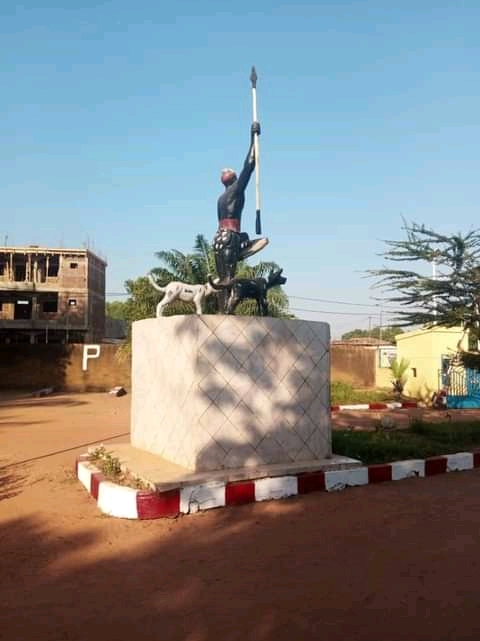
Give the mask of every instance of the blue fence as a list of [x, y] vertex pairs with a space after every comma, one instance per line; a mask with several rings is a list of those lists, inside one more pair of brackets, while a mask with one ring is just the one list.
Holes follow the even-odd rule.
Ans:
[[468, 368], [451, 369], [447, 376], [447, 408], [480, 408], [480, 371]]

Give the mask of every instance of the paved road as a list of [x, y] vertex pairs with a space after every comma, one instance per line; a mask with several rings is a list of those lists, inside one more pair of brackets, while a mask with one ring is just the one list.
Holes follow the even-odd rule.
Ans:
[[74, 456], [93, 440], [124, 440], [128, 427], [128, 397], [114, 399], [105, 395], [83, 395], [0, 403], [0, 584], [0, 640], [149, 641], [272, 641], [311, 640], [346, 641], [469, 641], [480, 638], [479, 601], [480, 471], [356, 488], [337, 494], [315, 494], [288, 500], [213, 511], [179, 519], [144, 522], [117, 520], [102, 516], [70, 472]]

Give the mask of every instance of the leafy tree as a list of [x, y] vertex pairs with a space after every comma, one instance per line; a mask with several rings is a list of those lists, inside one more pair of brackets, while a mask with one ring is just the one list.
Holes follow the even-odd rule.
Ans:
[[126, 303], [122, 301], [115, 301], [111, 302], [106, 302], [106, 317], [116, 320], [127, 320], [126, 311]]
[[[404, 222], [406, 240], [386, 241], [387, 249], [383, 255], [386, 260], [395, 263], [417, 263], [425, 265], [423, 271], [415, 271], [409, 268], [399, 269], [385, 267], [377, 270], [369, 270], [369, 274], [377, 279], [377, 286], [392, 294], [388, 298], [389, 302], [398, 305], [395, 321], [402, 326], [420, 326], [431, 327], [436, 324], [448, 327], [461, 325], [478, 339], [479, 335], [480, 307], [480, 232], [476, 230], [463, 235], [459, 233], [449, 236], [441, 234], [416, 223], [408, 224]], [[436, 274], [432, 273], [435, 266]]]
[[125, 287], [129, 295], [129, 297], [125, 303], [125, 317], [131, 323], [137, 320], [150, 317], [154, 317], [156, 306], [159, 301], [161, 296], [151, 285], [147, 277], [143, 276], [133, 280], [126, 280]]
[[386, 327], [375, 327], [370, 330], [355, 329], [347, 332], [341, 336], [342, 340], [348, 340], [352, 338], [365, 338], [369, 337], [374, 338], [381, 338], [386, 341], [394, 343], [395, 341], [395, 336], [404, 332], [404, 330], [399, 326], [390, 326]]

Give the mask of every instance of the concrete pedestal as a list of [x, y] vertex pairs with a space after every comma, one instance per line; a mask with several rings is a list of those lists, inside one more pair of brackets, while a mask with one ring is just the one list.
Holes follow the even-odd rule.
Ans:
[[187, 315], [137, 321], [133, 326], [131, 442], [133, 446], [155, 454], [195, 472], [213, 471], [259, 465], [299, 463], [331, 456], [329, 325], [321, 322], [254, 317], [211, 315]]

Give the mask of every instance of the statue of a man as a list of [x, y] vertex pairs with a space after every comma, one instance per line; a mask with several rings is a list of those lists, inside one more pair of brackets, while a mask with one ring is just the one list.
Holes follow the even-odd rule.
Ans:
[[251, 241], [247, 233], [241, 231], [241, 217], [245, 202], [245, 191], [251, 176], [255, 168], [255, 153], [254, 136], [260, 134], [260, 125], [257, 121], [251, 125], [251, 137], [249, 150], [242, 170], [238, 178], [235, 171], [229, 168], [223, 169], [221, 173], [221, 181], [225, 187], [223, 194], [219, 197], [217, 205], [218, 221], [218, 229], [213, 240], [213, 246], [216, 264], [217, 272], [221, 282], [225, 283], [234, 278], [238, 261], [246, 258], [258, 252], [268, 244], [268, 238], [258, 238]]

